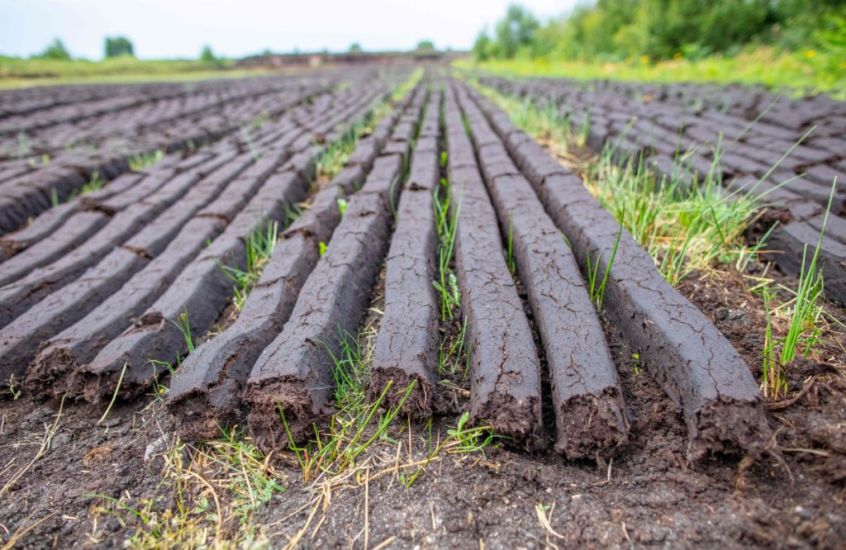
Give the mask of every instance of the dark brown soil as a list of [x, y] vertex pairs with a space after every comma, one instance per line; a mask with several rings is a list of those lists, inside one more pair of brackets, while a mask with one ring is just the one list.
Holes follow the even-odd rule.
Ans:
[[[716, 457], [694, 465], [686, 464], [686, 429], [679, 412], [640, 366], [613, 329], [605, 324], [632, 421], [629, 443], [610, 461], [569, 463], [550, 450], [533, 454], [498, 448], [463, 456], [451, 455], [434, 462], [408, 490], [391, 474], [369, 482], [360, 475], [332, 493], [331, 505], [313, 519], [301, 545], [308, 547], [364, 547], [365, 537], [371, 547], [390, 539], [392, 547], [478, 547], [482, 541], [486, 548], [662, 545], [676, 547], [769, 545], [779, 547], [839, 547], [846, 538], [846, 416], [846, 382], [837, 339], [825, 341], [819, 352], [790, 371], [790, 399], [767, 405], [768, 420], [776, 430], [775, 453], [746, 468], [738, 457]], [[149, 397], [131, 404], [116, 406], [102, 425], [96, 425], [103, 408], [66, 404], [49, 449], [0, 498], [0, 541], [15, 538], [21, 547], [120, 546], [139, 526], [129, 513], [118, 518], [93, 512], [107, 502], [100, 495], [138, 499], [160, 497], [155, 509], [171, 507], [174, 490], [162, 476], [163, 454], [172, 440], [174, 425], [158, 400]], [[764, 319], [758, 299], [748, 293], [740, 275], [697, 275], [686, 278], [680, 289], [712, 319], [753, 366], [759, 364]], [[25, 397], [0, 402], [0, 485], [5, 486], [17, 470], [32, 459], [56, 413], [56, 405], [44, 405]], [[259, 510], [260, 532], [280, 547], [306, 523], [312, 494], [290, 452], [274, 456], [287, 490]], [[359, 464], [374, 462], [410, 442], [420, 454], [425, 453], [428, 430], [416, 425], [409, 434], [400, 428], [393, 443], [378, 443]], [[547, 532], [539, 521], [536, 505], [545, 505], [552, 529], [563, 538]], [[455, 424], [455, 416], [437, 418], [434, 431]]]
[[[299, 461], [314, 456], [313, 447], [281, 451], [276, 391], [266, 391], [271, 406], [263, 413], [278, 440], [263, 439], [274, 451], [242, 474], [212, 451], [222, 440], [187, 448], [175, 437], [186, 425], [168, 414], [163, 402], [166, 388], [153, 383], [153, 393], [118, 403], [104, 415], [113, 381], [105, 386], [101, 403], [44, 402], [15, 387], [0, 388], [0, 543], [4, 548], [101, 547], [276, 547], [435, 548], [718, 547], [846, 547], [846, 371], [844, 338], [846, 311], [832, 306], [828, 310], [833, 320], [817, 349], [790, 365], [786, 395], [754, 405], [772, 429], [755, 422], [749, 436], [763, 442], [751, 456], [711, 454], [691, 463], [691, 426], [709, 427], [708, 408], [680, 410], [651, 375], [656, 364], [687, 365], [675, 386], [685, 386], [693, 365], [665, 346], [641, 357], [628, 347], [635, 326], [610, 308], [600, 327], [611, 352], [610, 370], [616, 369], [629, 434], [612, 452], [584, 452], [585, 459], [568, 460], [553, 451], [550, 371], [555, 362], [543, 352], [536, 359], [540, 373], [534, 410], [512, 415], [511, 422], [546, 423], [532, 446], [502, 439], [480, 451], [460, 453], [452, 429], [470, 405], [471, 384], [460, 357], [456, 370], [443, 374], [433, 390], [434, 419], [415, 423], [399, 417], [386, 433], [347, 464], [332, 463], [335, 472], [305, 471]], [[764, 275], [795, 289], [797, 281], [756, 263], [745, 273], [719, 271], [689, 275], [678, 288], [737, 349], [731, 365], [753, 391], [760, 378], [765, 318], [762, 299], [751, 293], [746, 275]], [[462, 283], [471, 344], [479, 318], [499, 330], [502, 320], [491, 313], [508, 297], [525, 317], [538, 350], [540, 319], [533, 317], [526, 288], [518, 279], [512, 296], [493, 300], [493, 310], [472, 304], [473, 292], [489, 286], [484, 279], [468, 284], [467, 265], [489, 265], [502, 233], [479, 206], [464, 202], [474, 224], [459, 226], [458, 275]], [[386, 270], [355, 274], [363, 282], [350, 287], [351, 310], [363, 312], [368, 293], [355, 289], [376, 287], [365, 316], [362, 351], [372, 349], [385, 305]], [[525, 355], [529, 337], [507, 341], [513, 322], [471, 360], [494, 363], [503, 359], [502, 349]], [[479, 177], [470, 142], [452, 140], [449, 161]], [[271, 471], [282, 489], [264, 502], [252, 474]], [[318, 388], [305, 380], [301, 392], [321, 392], [321, 414], [333, 405], [328, 368]], [[551, 162], [541, 150], [529, 149], [538, 158], [523, 168], [534, 181]], [[202, 327], [212, 326], [216, 314], [221, 328], [234, 319], [221, 301]], [[324, 332], [359, 327], [358, 314], [343, 328], [326, 311]], [[413, 127], [407, 122], [403, 138], [388, 145], [388, 151], [406, 152]], [[441, 336], [451, 345], [461, 329], [457, 321], [441, 325]], [[362, 265], [377, 269], [376, 245], [369, 241]], [[248, 492], [248, 511], [233, 508], [237, 490]], [[578, 406], [565, 420], [589, 425]], [[453, 136], [464, 135], [466, 129], [452, 111]], [[347, 430], [345, 413], [333, 418], [333, 430]], [[786, 333], [783, 319], [776, 316], [773, 329], [778, 338]], [[305, 157], [297, 155], [296, 170], [312, 170]], [[280, 358], [301, 366], [292, 353], [279, 353]], [[729, 370], [723, 355], [713, 372]], [[431, 449], [446, 440], [452, 453]], [[344, 220], [356, 217], [355, 198]], [[710, 357], [718, 357], [717, 345], [706, 345]], [[506, 265], [500, 261], [504, 280], [512, 281]], [[262, 430], [251, 427], [260, 447]], [[490, 207], [480, 179], [482, 202]], [[737, 453], [738, 446], [715, 448]], [[373, 422], [360, 440], [373, 434]], [[790, 299], [785, 289], [778, 301]]]

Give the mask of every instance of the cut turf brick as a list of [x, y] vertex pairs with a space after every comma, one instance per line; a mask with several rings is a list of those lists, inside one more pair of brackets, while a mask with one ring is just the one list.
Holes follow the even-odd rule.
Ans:
[[[315, 196], [308, 208], [282, 235], [272, 256], [246, 301], [235, 323], [220, 335], [202, 345], [184, 361], [172, 380], [167, 402], [169, 410], [180, 420], [180, 434], [191, 440], [211, 438], [218, 434], [220, 427], [241, 422], [241, 392], [252, 367], [265, 347], [281, 332], [293, 309], [300, 291], [319, 258], [319, 243], [328, 241], [341, 218], [338, 200], [352, 194], [364, 180], [365, 172], [370, 170], [383, 142], [372, 136], [360, 141], [344, 168], [328, 185]], [[394, 122], [399, 116], [401, 109], [395, 109], [386, 119]]]
[[[431, 413], [431, 402], [437, 380], [435, 372], [438, 337], [438, 309], [433, 288], [435, 252], [437, 237], [434, 214], [433, 193], [439, 181], [437, 148], [415, 150], [405, 190], [400, 200], [397, 217], [398, 221], [387, 258], [385, 281], [385, 304], [370, 370], [367, 391], [369, 398], [376, 401], [391, 384], [384, 405], [391, 407], [397, 406], [411, 383], [416, 384], [404, 403], [403, 411], [416, 418], [427, 418]], [[437, 121], [439, 102], [434, 96], [429, 102], [427, 118], [433, 115]]]
[[473, 422], [490, 424], [494, 431], [508, 437], [511, 444], [532, 449], [539, 445], [542, 431], [540, 366], [527, 318], [502, 254], [502, 243], [495, 214], [477, 166], [472, 145], [465, 132], [453, 92], [449, 89], [445, 103], [445, 115], [448, 150], [451, 203], [458, 210], [455, 262], [466, 329], [466, 346], [471, 359], [471, 395], [470, 412]]
[[266, 451], [288, 446], [288, 437], [278, 415], [282, 411], [295, 438], [302, 438], [309, 430], [312, 423], [325, 415], [329, 409], [332, 387], [332, 355], [338, 355], [342, 333], [354, 334], [362, 317], [388, 243], [391, 218], [390, 204], [401, 187], [396, 183], [400, 175], [402, 157], [392, 155], [378, 158], [364, 186], [352, 199], [324, 254], [302, 288], [293, 311], [283, 331], [263, 351], [251, 371], [245, 396], [251, 407], [248, 423], [258, 446]]
[[[667, 283], [658, 272], [652, 259], [623, 228], [608, 281], [604, 303], [609, 316], [621, 329], [634, 349], [645, 361], [647, 369], [667, 393], [682, 409], [688, 430], [691, 458], [699, 458], [709, 452], [745, 452], [760, 453], [769, 438], [770, 430], [763, 412], [760, 391], [747, 365], [728, 341], [701, 312]], [[548, 156], [533, 142], [525, 141], [519, 132], [502, 136], [512, 155], [530, 167], [527, 176], [550, 216], [567, 237], [580, 266], [585, 269], [589, 257], [602, 274], [611, 260], [620, 228], [619, 223], [590, 195], [579, 178], [562, 167], [553, 167]], [[497, 109], [487, 102], [482, 109], [492, 113]]]
[[[490, 193], [497, 212], [503, 234], [511, 235], [518, 274], [525, 288], [543, 346], [548, 367], [556, 420], [555, 450], [571, 459], [595, 458], [597, 454], [607, 456], [626, 443], [629, 428], [617, 374], [600, 322], [581, 276], [576, 261], [563, 236], [545, 212], [529, 183], [512, 163], [498, 136], [495, 143], [489, 137], [488, 144], [477, 149]], [[461, 93], [462, 103], [473, 134], [492, 135], [483, 114]]]

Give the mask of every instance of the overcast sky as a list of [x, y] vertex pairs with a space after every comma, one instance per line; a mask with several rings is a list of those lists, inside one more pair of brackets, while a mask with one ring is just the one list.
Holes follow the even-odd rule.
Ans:
[[[124, 34], [134, 43], [136, 55], [143, 58], [196, 57], [204, 44], [209, 44], [217, 54], [236, 57], [260, 52], [266, 48], [276, 51], [346, 50], [352, 42], [358, 42], [366, 49], [411, 49], [422, 39], [431, 39], [438, 48], [466, 49], [470, 47], [478, 31], [486, 25], [490, 26], [505, 13], [509, 0], [166, 0], [0, 0], [0, 54], [24, 56], [39, 52], [54, 38], [61, 38], [72, 55], [96, 59], [102, 57], [104, 36]], [[522, 4], [543, 19], [570, 10], [577, 0], [523, 0]]]

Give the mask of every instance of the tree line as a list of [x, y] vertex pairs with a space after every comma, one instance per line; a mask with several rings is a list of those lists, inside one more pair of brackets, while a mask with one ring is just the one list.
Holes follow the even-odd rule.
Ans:
[[682, 57], [695, 59], [714, 54], [735, 54], [748, 45], [769, 45], [789, 50], [815, 48], [846, 53], [846, 0], [599, 0], [594, 3], [578, 7], [568, 14], [543, 23], [529, 11], [518, 5], [510, 5], [504, 17], [495, 24], [491, 32], [486, 29], [481, 32], [474, 43], [473, 52], [476, 59], [527, 57], [618, 61], [640, 57], [656, 60]]
[[[134, 46], [130, 39], [124, 36], [117, 36], [113, 37], [105, 37], [104, 42], [104, 58], [135, 57]], [[31, 56], [37, 59], [64, 60], [69, 60], [74, 59], [60, 38], [55, 38], [41, 53]], [[218, 64], [222, 60], [215, 55], [210, 46], [206, 45], [202, 50], [199, 57], [199, 61], [210, 64]]]

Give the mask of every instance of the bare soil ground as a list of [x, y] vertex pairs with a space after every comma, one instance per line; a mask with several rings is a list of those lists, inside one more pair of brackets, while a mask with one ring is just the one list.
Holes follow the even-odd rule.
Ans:
[[[828, 338], [815, 359], [790, 370], [790, 398], [767, 405], [769, 420], [776, 432], [771, 455], [751, 464], [737, 457], [714, 457], [698, 465], [686, 463], [686, 429], [674, 405], [638, 365], [611, 326], [607, 328], [632, 419], [631, 441], [609, 462], [568, 463], [551, 451], [529, 454], [499, 446], [480, 453], [438, 456], [410, 488], [405, 488], [392, 468], [424, 457], [432, 439], [426, 425], [400, 426], [366, 453], [344, 477], [304, 484], [301, 469], [290, 451], [270, 457], [284, 491], [276, 493], [254, 518], [256, 540], [280, 547], [299, 535], [302, 547], [444, 547], [531, 548], [546, 547], [715, 546], [838, 547], [846, 540], [846, 389], [841, 341]], [[144, 526], [139, 518], [111, 505], [106, 495], [134, 506], [151, 498], [150, 509], [166, 518], [180, 501], [175, 483], [163, 473], [174, 433], [174, 422], [155, 396], [114, 407], [99, 426], [102, 409], [84, 405], [35, 402], [25, 395], [16, 400], [0, 400], [0, 482], [0, 534], [4, 543], [26, 548], [67, 547], [117, 547]], [[740, 274], [692, 275], [680, 289], [712, 318], [752, 366], [759, 364], [764, 320], [760, 301], [748, 292]], [[437, 417], [431, 429], [436, 435], [455, 423], [455, 413]], [[197, 483], [187, 489], [195, 500], [206, 490]], [[832, 310], [842, 320], [843, 310]]]
[[[469, 405], [469, 382], [460, 365], [442, 376], [433, 399], [437, 413], [431, 421], [415, 423], [399, 418], [380, 437], [371, 421], [358, 433], [356, 423], [372, 409], [358, 402], [351, 421], [342, 410], [318, 437], [341, 433], [338, 443], [350, 446], [322, 464], [326, 469], [303, 466], [315, 457], [315, 445], [262, 455], [238, 429], [196, 447], [179, 440], [180, 423], [164, 407], [168, 377], [158, 380], [143, 397], [110, 405], [40, 400], [14, 387], [0, 389], [0, 544], [3, 548], [128, 547], [280, 547], [430, 548], [714, 547], [839, 547], [846, 538], [846, 343], [843, 336], [846, 310], [826, 305], [833, 322], [827, 322], [813, 353], [792, 363], [787, 373], [788, 391], [778, 400], [765, 400], [766, 417], [774, 433], [762, 456], [710, 456], [696, 463], [689, 462], [688, 431], [680, 409], [655, 382], [616, 324], [603, 319], [603, 326], [619, 377], [631, 427], [628, 442], [609, 459], [568, 461], [552, 451], [555, 417], [546, 395], [541, 451], [516, 451], [502, 438], [489, 445], [456, 429]], [[753, 261], [745, 274], [725, 268], [693, 273], [681, 281], [679, 290], [701, 310], [735, 346], [759, 382], [766, 321], [764, 303], [749, 290], [759, 276], [783, 283], [785, 291], [775, 290], [783, 304], [798, 281]], [[376, 284], [358, 344], [368, 363], [384, 308], [385, 269]], [[515, 285], [534, 336], [539, 334], [524, 286], [517, 277]], [[459, 341], [460, 321], [441, 323], [441, 339], [448, 346]], [[209, 338], [231, 324], [237, 313], [231, 305], [220, 316]], [[788, 331], [782, 315], [772, 321], [776, 339]]]

